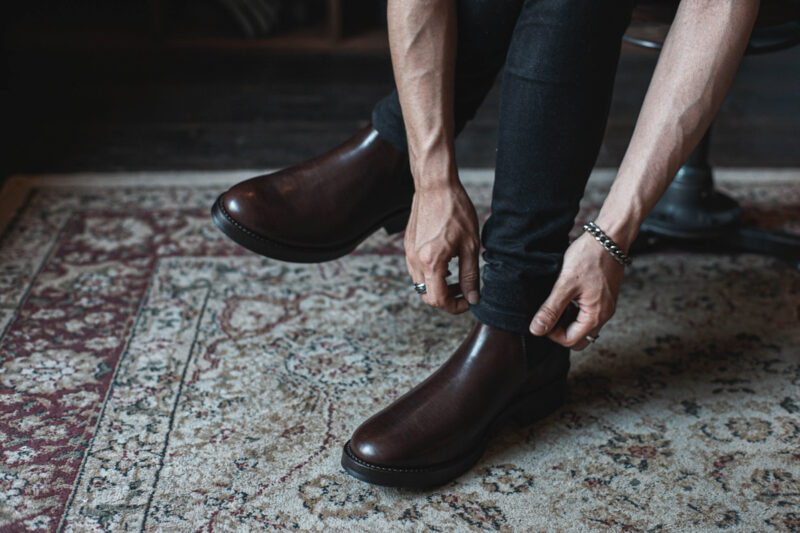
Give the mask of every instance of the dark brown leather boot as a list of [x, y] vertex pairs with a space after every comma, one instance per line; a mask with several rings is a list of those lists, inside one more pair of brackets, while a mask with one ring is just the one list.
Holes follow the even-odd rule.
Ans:
[[569, 367], [569, 350], [544, 339], [510, 332], [477, 323], [466, 339], [446, 362], [423, 382], [359, 426], [344, 447], [341, 466], [354, 477], [375, 484], [402, 487], [432, 487], [448, 482], [468, 469], [480, 459], [492, 437], [510, 420], [526, 425], [551, 413], [564, 402], [566, 377]]
[[301, 164], [272, 174], [256, 177], [239, 183], [220, 196], [212, 208], [212, 217], [217, 226], [231, 239], [248, 249], [264, 256], [291, 262], [320, 262], [336, 259], [352, 251], [367, 237], [383, 226], [390, 234], [405, 230], [414, 190], [407, 154], [398, 150], [380, 136], [374, 128], [368, 126], [344, 143], [327, 153]]

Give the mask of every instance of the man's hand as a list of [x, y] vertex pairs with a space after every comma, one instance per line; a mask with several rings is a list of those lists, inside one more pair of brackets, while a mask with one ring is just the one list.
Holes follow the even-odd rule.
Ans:
[[[479, 282], [478, 257], [480, 246], [477, 217], [474, 206], [459, 182], [449, 186], [418, 192], [414, 196], [411, 213], [405, 235], [406, 264], [414, 283], [425, 283], [427, 292], [421, 296], [427, 304], [454, 314], [463, 313], [469, 309], [468, 302], [477, 304], [479, 297]], [[446, 282], [448, 262], [453, 257], [459, 257], [459, 283], [448, 286]]]
[[[642, 222], [666, 189], [677, 171], [706, 131], [727, 92], [747, 44], [759, 7], [759, 0], [729, 0], [714, 2], [698, 2], [682, 0], [662, 50], [631, 140], [613, 185], [596, 219], [597, 224], [612, 237], [623, 250], [628, 250]], [[596, 336], [602, 326], [613, 314], [622, 279], [623, 267], [587, 234], [583, 234], [566, 250], [562, 270], [550, 295], [531, 322], [531, 331], [537, 335], [547, 334], [554, 342], [579, 350], [587, 345], [586, 335]], [[565, 328], [555, 327], [556, 321], [571, 299], [580, 307], [577, 319]]]
[[[478, 302], [478, 259], [479, 243], [477, 219], [474, 208], [458, 179], [454, 150], [454, 78], [456, 43], [456, 0], [389, 0], [387, 7], [389, 40], [393, 69], [406, 132], [410, 166], [416, 190], [405, 235], [405, 244], [407, 267], [414, 283], [425, 283], [427, 292], [421, 297], [428, 304], [455, 314], [468, 310], [468, 300]], [[459, 257], [460, 284], [448, 287], [446, 282], [448, 262], [453, 257]], [[459, 291], [468, 299], [458, 297]]]
[[[613, 316], [623, 276], [623, 267], [600, 245], [588, 233], [584, 233], [570, 245], [565, 254], [562, 269], [550, 295], [537, 312], [531, 322], [530, 329], [533, 334], [539, 336], [546, 335], [555, 342], [575, 350], [582, 350], [589, 344], [586, 335], [598, 336], [600, 329]], [[556, 326], [557, 321], [567, 307], [570, 301], [574, 301], [580, 309], [576, 319], [565, 328]]]

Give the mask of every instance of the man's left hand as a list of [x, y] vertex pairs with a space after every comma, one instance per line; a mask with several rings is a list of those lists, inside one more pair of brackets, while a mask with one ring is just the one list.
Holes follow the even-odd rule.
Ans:
[[[624, 267], [619, 263], [588, 233], [584, 233], [569, 246], [565, 254], [562, 269], [550, 295], [534, 316], [529, 329], [534, 335], [541, 336], [545, 335], [556, 343], [575, 350], [582, 350], [590, 343], [586, 336], [597, 337], [602, 326], [613, 316], [623, 276]], [[571, 300], [579, 306], [579, 311], [575, 320], [565, 328], [556, 326], [557, 322]]]

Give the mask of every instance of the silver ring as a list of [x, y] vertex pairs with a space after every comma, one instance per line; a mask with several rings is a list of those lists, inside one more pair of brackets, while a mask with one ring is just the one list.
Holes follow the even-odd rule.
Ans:
[[424, 282], [422, 283], [414, 283], [413, 287], [417, 293], [421, 295], [426, 293], [427, 292], [426, 285]]
[[599, 337], [599, 335], [596, 336], [586, 335], [585, 339], [586, 339], [590, 344], [595, 342]]

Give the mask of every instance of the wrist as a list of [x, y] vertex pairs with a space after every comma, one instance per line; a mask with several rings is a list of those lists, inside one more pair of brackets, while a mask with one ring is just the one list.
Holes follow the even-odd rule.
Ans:
[[640, 158], [633, 158], [626, 154], [611, 188], [594, 222], [612, 239], [616, 242], [619, 248], [627, 252], [638, 235], [639, 230], [647, 215], [657, 201], [661, 193], [661, 188], [660, 184], [664, 182], [663, 173], [649, 165], [645, 165]]
[[416, 191], [421, 193], [448, 190], [460, 186], [455, 159], [451, 150], [433, 150], [420, 155], [412, 155], [410, 159], [411, 169]]
[[638, 234], [642, 221], [637, 215], [633, 214], [620, 213], [619, 215], [611, 215], [601, 210], [594, 222], [600, 228], [613, 240], [617, 247], [625, 252], [629, 252], [632, 245]]
[[583, 227], [585, 234], [583, 237], [596, 240], [614, 261], [624, 266], [630, 266], [632, 261], [626, 250], [623, 250], [621, 246], [604, 231], [593, 221], [588, 221]]

